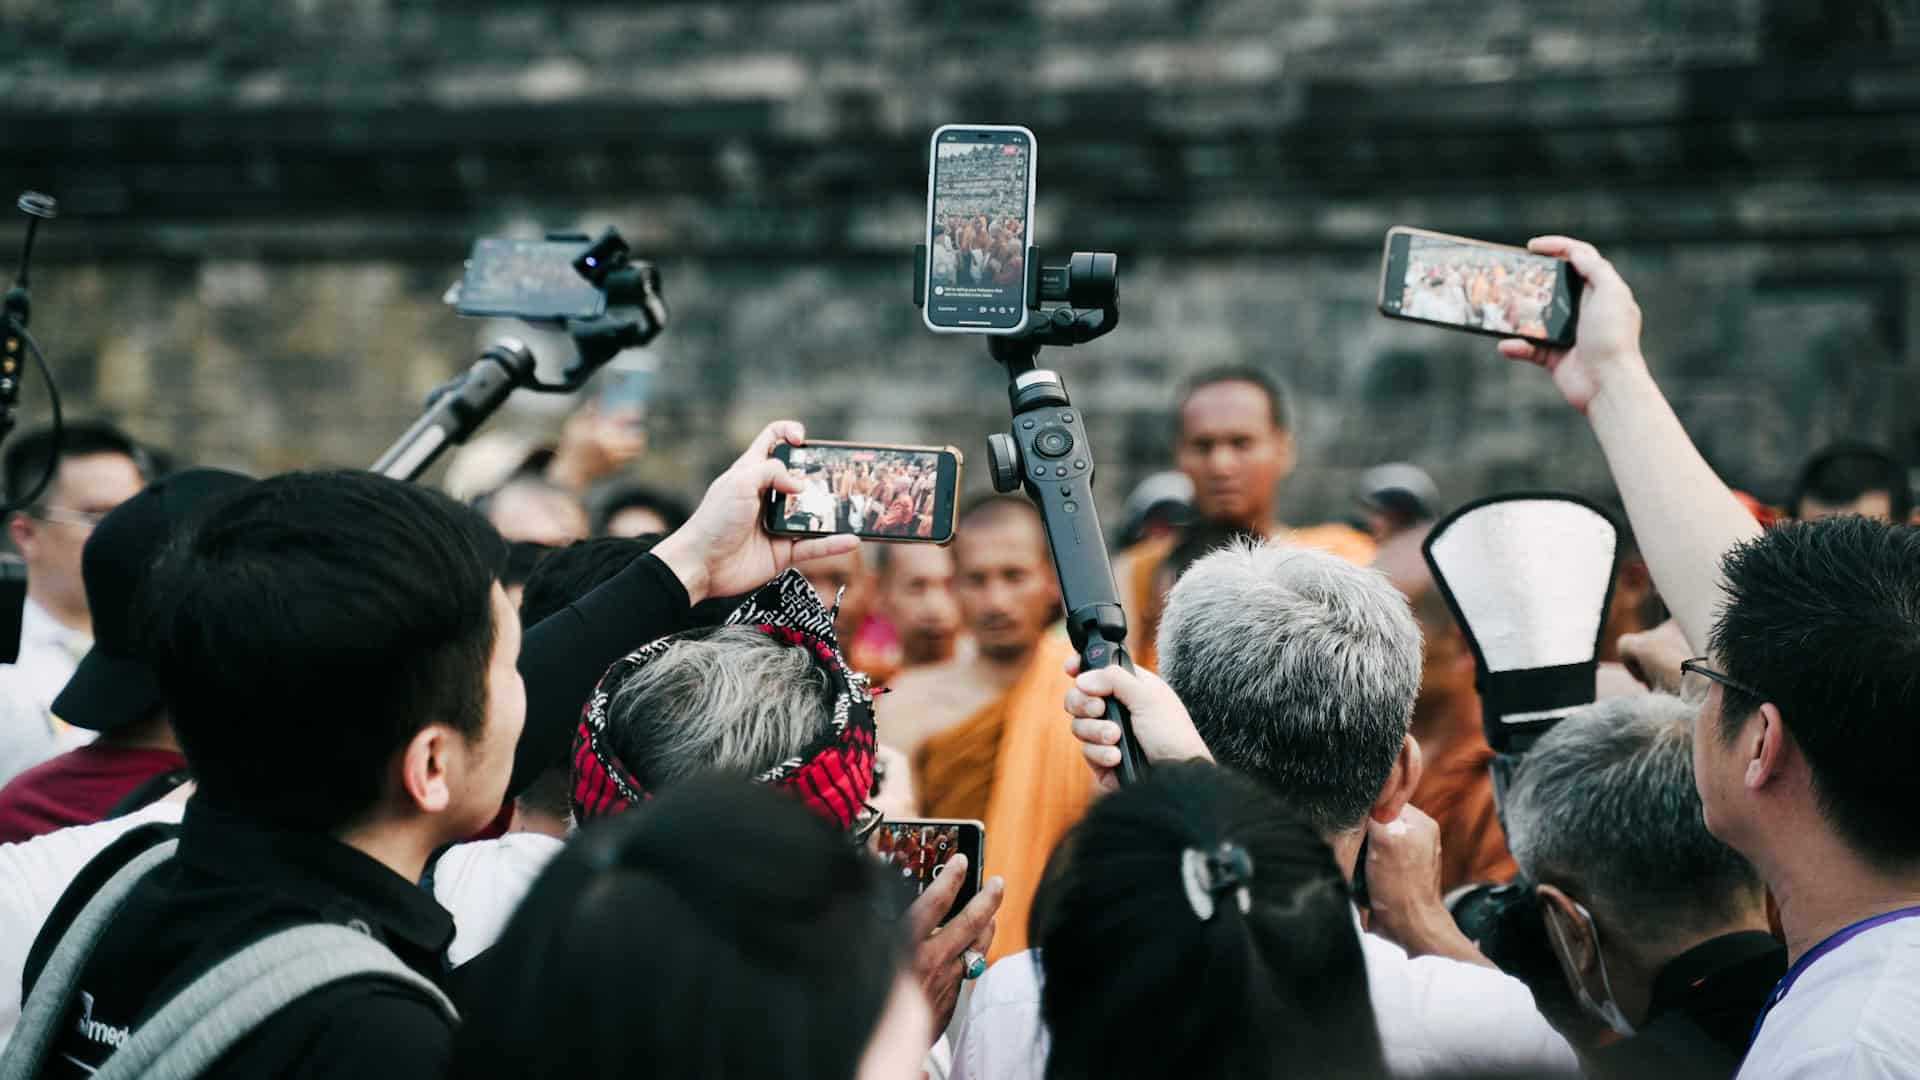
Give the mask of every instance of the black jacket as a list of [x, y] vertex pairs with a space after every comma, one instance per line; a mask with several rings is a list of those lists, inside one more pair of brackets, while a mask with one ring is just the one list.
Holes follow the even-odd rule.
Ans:
[[[76, 1003], [41, 1075], [82, 1078], [103, 1062], [121, 1037], [214, 965], [275, 931], [318, 921], [354, 926], [388, 945], [407, 966], [444, 985], [448, 979], [444, 951], [454, 935], [452, 919], [425, 890], [374, 859], [331, 837], [283, 830], [227, 811], [203, 795], [193, 799], [179, 829], [179, 854], [143, 880], [128, 898], [82, 972]], [[607, 667], [626, 652], [686, 625], [689, 601], [683, 586], [659, 560], [647, 554], [588, 596], [527, 631], [519, 666], [527, 687], [528, 712], [514, 767], [512, 791], [522, 790], [547, 765], [563, 763], [583, 705]], [[235, 1047], [207, 1076], [214, 1078], [272, 1077], [302, 1080], [438, 1076], [447, 1059], [454, 1031], [435, 1007], [414, 992], [377, 980], [349, 980], [318, 991], [285, 1008]], [[29, 994], [53, 949], [85, 904], [114, 872], [173, 830], [153, 825], [127, 834], [90, 863], [63, 895], [33, 945], [23, 975], [23, 991]]]
[[1633, 1037], [1600, 1049], [1587, 1057], [1589, 1075], [1606, 1080], [1659, 1076], [1698, 1080], [1731, 1078], [1738, 1070], [1761, 1007], [1786, 968], [1786, 948], [1769, 934], [1750, 930], [1709, 939], [1670, 961], [1656, 979], [1647, 1020]]

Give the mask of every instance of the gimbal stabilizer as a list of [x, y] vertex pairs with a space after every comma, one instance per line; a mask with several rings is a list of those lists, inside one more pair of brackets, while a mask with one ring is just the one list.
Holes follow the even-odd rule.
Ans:
[[[988, 436], [989, 465], [995, 490], [1006, 493], [1022, 487], [1040, 510], [1061, 590], [1068, 631], [1085, 671], [1116, 664], [1133, 669], [1123, 644], [1127, 631], [1126, 617], [1116, 593], [1092, 487], [1095, 471], [1085, 415], [1073, 408], [1059, 373], [1036, 366], [1039, 348], [1082, 344], [1108, 333], [1118, 324], [1117, 259], [1112, 253], [1075, 252], [1064, 262], [1046, 263], [1039, 248], [1028, 248], [1027, 265], [1041, 268], [1029, 279], [1026, 303], [1031, 312], [1027, 328], [1018, 334], [988, 337], [991, 359], [1005, 367], [1010, 378], [1011, 431]], [[1109, 699], [1106, 714], [1122, 726], [1120, 779], [1126, 784], [1140, 778], [1146, 768], [1125, 707]], [[916, 248], [915, 304], [924, 305], [927, 252], [925, 245]], [[1049, 300], [1065, 306], [1042, 309]]]
[[[668, 318], [657, 269], [649, 262], [631, 259], [627, 244], [611, 227], [572, 261], [573, 269], [607, 295], [607, 312], [594, 318], [559, 320], [575, 344], [575, 356], [558, 383], [538, 381], [534, 355], [519, 338], [504, 337], [489, 345], [468, 371], [430, 394], [425, 412], [375, 463], [372, 470], [395, 479], [414, 480], [450, 445], [463, 443], [519, 386], [550, 393], [571, 393], [581, 388], [593, 373], [624, 349], [646, 345], [663, 330]], [[549, 234], [549, 241], [588, 243], [586, 234]]]

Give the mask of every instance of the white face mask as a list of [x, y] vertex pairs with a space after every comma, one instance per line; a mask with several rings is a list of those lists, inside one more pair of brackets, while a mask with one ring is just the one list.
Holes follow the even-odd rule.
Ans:
[[[1586, 922], [1593, 941], [1595, 957], [1606, 999], [1597, 1002], [1587, 990], [1583, 979], [1576, 977], [1570, 981], [1577, 1001], [1589, 1014], [1600, 1020], [1621, 1037], [1632, 1037], [1636, 1030], [1615, 1001], [1598, 939], [1597, 924], [1587, 908], [1573, 900], [1574, 909]], [[1574, 953], [1560, 931], [1556, 917], [1546, 920], [1570, 970], [1575, 970]]]

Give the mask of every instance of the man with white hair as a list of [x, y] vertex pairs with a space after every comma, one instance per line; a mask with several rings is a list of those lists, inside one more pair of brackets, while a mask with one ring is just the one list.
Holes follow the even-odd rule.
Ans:
[[1707, 831], [1692, 771], [1692, 729], [1697, 707], [1667, 694], [1609, 699], [1573, 712], [1529, 749], [1506, 796], [1505, 815], [1512, 851], [1535, 890], [1551, 944], [1576, 1001], [1626, 1039], [1589, 1054], [1589, 1074], [1604, 1078], [1678, 1074], [1727, 1077], [1737, 1069], [1755, 1021], [1772, 987], [1786, 970], [1785, 949], [1769, 933], [1763, 886], [1754, 867]]
[[[1132, 709], [1136, 734], [1149, 761], [1211, 757], [1264, 783], [1323, 832], [1346, 876], [1355, 873], [1366, 840], [1371, 924], [1428, 955], [1414, 955], [1376, 933], [1362, 934], [1367, 979], [1388, 1066], [1397, 1077], [1505, 1070], [1528, 1076], [1573, 1074], [1578, 1068], [1572, 1050], [1541, 1016], [1524, 984], [1492, 969], [1453, 924], [1435, 888], [1438, 844], [1434, 823], [1407, 803], [1421, 772], [1421, 755], [1409, 727], [1422, 664], [1419, 632], [1404, 599], [1382, 575], [1323, 552], [1269, 543], [1239, 542], [1195, 562], [1170, 593], [1158, 635], [1163, 683], [1149, 673], [1105, 668], [1081, 674], [1066, 700], [1089, 761], [1107, 784], [1118, 761], [1119, 726], [1103, 719], [1105, 696], [1115, 695]], [[1038, 1014], [1037, 961], [1028, 953], [1006, 959], [988, 972], [974, 996], [956, 1051], [956, 1077], [1041, 1077], [1047, 1047]]]

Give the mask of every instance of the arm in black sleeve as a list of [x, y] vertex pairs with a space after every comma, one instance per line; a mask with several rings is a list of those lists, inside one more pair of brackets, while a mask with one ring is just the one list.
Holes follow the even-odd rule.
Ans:
[[526, 687], [527, 707], [525, 725], [517, 747], [509, 796], [523, 792], [546, 766], [563, 764], [582, 711], [597, 682], [617, 659], [649, 642], [687, 627], [690, 603], [684, 584], [656, 557], [647, 553], [582, 599], [557, 612], [526, 631], [518, 666]]

